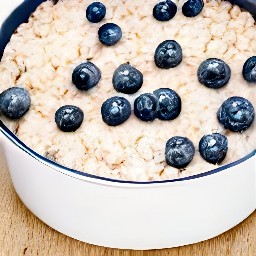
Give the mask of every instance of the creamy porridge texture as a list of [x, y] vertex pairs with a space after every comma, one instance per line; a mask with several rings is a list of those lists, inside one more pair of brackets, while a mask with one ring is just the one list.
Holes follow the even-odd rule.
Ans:
[[[224, 101], [233, 96], [240, 96], [247, 99], [256, 107], [256, 85], [247, 83], [242, 76], [243, 63], [250, 57], [256, 55], [256, 27], [253, 17], [247, 12], [243, 12], [236, 6], [232, 7], [229, 2], [214, 0], [205, 2], [204, 10], [195, 18], [186, 18], [181, 11], [183, 1], [177, 2], [178, 10], [174, 18], [167, 22], [156, 21], [151, 14], [156, 0], [127, 1], [121, 0], [102, 0], [107, 10], [106, 17], [99, 23], [89, 23], [85, 16], [85, 10], [92, 1], [72, 0], [64, 0], [55, 5], [48, 1], [40, 5], [26, 24], [22, 24], [16, 31], [6, 49], [0, 65], [0, 92], [14, 86], [22, 87], [29, 91], [31, 98], [31, 106], [29, 112], [19, 120], [12, 121], [1, 115], [1, 119], [22, 141], [37, 152], [67, 167], [97, 175], [125, 180], [135, 180], [140, 181], [173, 179], [192, 175], [211, 170], [218, 167], [203, 160], [198, 151], [198, 143], [204, 135], [217, 132], [227, 136], [229, 148], [227, 155], [221, 166], [237, 160], [256, 150], [256, 127], [255, 120], [249, 129], [242, 133], [230, 132], [220, 125], [217, 118], [217, 112]], [[174, 121], [162, 121], [157, 119], [152, 122], [143, 122], [132, 114], [128, 121], [117, 127], [109, 127], [102, 121], [101, 106], [108, 98], [119, 95], [128, 99], [132, 106], [136, 97], [143, 93], [150, 93], [160, 88], [171, 88], [178, 93], [182, 101], [181, 114]], [[220, 58], [228, 64], [232, 73], [229, 83], [221, 89], [210, 89], [198, 82], [197, 74], [198, 66], [208, 58]], [[183, 136], [189, 138], [195, 146], [196, 150], [195, 156], [191, 163], [182, 171], [167, 165], [165, 159], [165, 144], [172, 136]], [[142, 72], [145, 80], [140, 90], [134, 95], [122, 95], [113, 88], [112, 79], [114, 71], [122, 64], [128, 62]], [[181, 45], [183, 53], [183, 62], [175, 68], [166, 70], [157, 68], [154, 62], [154, 52], [158, 45], [165, 40], [175, 40]], [[101, 71], [102, 78], [97, 86], [86, 92], [78, 90], [72, 83], [71, 77], [74, 68], [88, 60], [92, 61]], [[80, 128], [75, 133], [64, 133], [59, 130], [54, 120], [55, 112], [63, 105], [75, 105], [84, 112], [84, 120]], [[122, 29], [123, 37], [115, 46], [107, 47], [100, 43], [98, 37], [98, 28], [107, 22], [117, 23]]]

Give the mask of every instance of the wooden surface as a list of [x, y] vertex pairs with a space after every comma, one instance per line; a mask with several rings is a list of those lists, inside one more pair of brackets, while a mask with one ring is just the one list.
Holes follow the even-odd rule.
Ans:
[[40, 255], [45, 256], [78, 256], [82, 255], [95, 256], [256, 256], [256, 212], [236, 228], [214, 239], [194, 245], [179, 248], [153, 251], [134, 251], [110, 249], [90, 245], [74, 240], [55, 231], [43, 223], [28, 211], [18, 198], [12, 186], [10, 178], [5, 164], [0, 158], [0, 251], [0, 256], [17, 256], [21, 255], [32, 256]]

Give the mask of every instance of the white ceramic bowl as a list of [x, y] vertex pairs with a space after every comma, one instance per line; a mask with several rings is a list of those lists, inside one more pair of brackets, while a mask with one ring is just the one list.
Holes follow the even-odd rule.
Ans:
[[[27, 147], [17, 138], [0, 122], [0, 142], [6, 157], [13, 183], [18, 195], [26, 206], [45, 223], [57, 230], [69, 236], [89, 243], [108, 247], [132, 249], [154, 249], [174, 247], [194, 243], [214, 237], [230, 229], [248, 217], [256, 208], [256, 150], [243, 159], [218, 169], [200, 175], [173, 181], [137, 183], [107, 179], [82, 173], [60, 166], [37, 154]], [[1, 47], [8, 41], [13, 28], [26, 19], [30, 12], [43, 0], [27, 0], [7, 19], [0, 32]], [[18, 0], [13, 0], [8, 2], [0, 3], [1, 23], [22, 2]]]

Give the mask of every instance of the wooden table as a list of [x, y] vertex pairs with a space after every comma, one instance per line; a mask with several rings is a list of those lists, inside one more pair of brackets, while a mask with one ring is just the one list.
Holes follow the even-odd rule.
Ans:
[[110, 249], [89, 245], [75, 240], [63, 235], [52, 229], [43, 223], [30, 212], [24, 206], [17, 196], [12, 185], [5, 163], [0, 158], [0, 251], [0, 256], [18, 256], [20, 255], [33, 256], [37, 255], [42, 256], [78, 256], [82, 255], [91, 256], [256, 256], [256, 212], [236, 228], [214, 239], [194, 245], [171, 249], [152, 251], [134, 251]]

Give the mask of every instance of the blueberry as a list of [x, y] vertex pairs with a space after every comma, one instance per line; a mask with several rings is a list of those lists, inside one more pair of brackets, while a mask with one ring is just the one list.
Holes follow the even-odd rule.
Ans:
[[173, 68], [177, 66], [181, 63], [182, 59], [182, 49], [181, 47], [176, 41], [172, 40], [167, 40], [163, 42], [162, 42], [157, 48], [155, 52], [154, 58], [156, 66], [159, 68], [166, 69]]
[[224, 86], [229, 82], [231, 75], [231, 70], [229, 66], [223, 61], [219, 59], [215, 58], [210, 58], [206, 60], [200, 65], [197, 73], [199, 82], [207, 87], [211, 88], [216, 89], [220, 88]]
[[255, 115], [255, 111], [253, 105], [246, 99], [242, 97], [231, 97], [224, 102], [220, 108], [217, 113], [217, 117], [220, 123], [227, 129], [234, 132], [241, 132], [246, 130], [250, 127], [253, 122]]
[[198, 15], [202, 10], [204, 6], [204, 4], [203, 0], [187, 0], [189, 1], [185, 2], [182, 8], [182, 13], [183, 11], [184, 16], [189, 17], [194, 17]]
[[228, 150], [228, 141], [226, 137], [225, 136], [218, 133], [214, 133], [212, 134], [203, 136], [200, 141], [199, 144], [199, 150], [200, 154], [204, 160], [205, 159], [208, 162], [214, 164], [218, 164], [222, 162], [225, 158]]
[[101, 108], [101, 112], [103, 121], [108, 125], [111, 126], [117, 126], [123, 123], [127, 120], [128, 120], [131, 114], [131, 105], [128, 100], [122, 97], [115, 96], [115, 97], [110, 98], [104, 102]]
[[188, 138], [184, 137], [176, 136], [167, 141], [166, 146], [165, 152], [166, 162], [168, 165], [181, 169], [186, 167], [192, 160], [195, 154], [195, 148], [193, 144]]
[[73, 72], [72, 77], [72, 81], [75, 86], [80, 90], [84, 90], [86, 91], [96, 86], [99, 82], [101, 78], [101, 72], [97, 66], [90, 62], [85, 62], [76, 67]]
[[7, 117], [11, 119], [17, 119], [21, 117], [29, 110], [31, 102], [30, 96], [28, 91], [22, 88], [17, 87], [13, 87], [3, 91], [0, 95], [0, 109], [3, 114]]
[[168, 21], [170, 20], [176, 15], [177, 11], [177, 7], [175, 3], [174, 3], [170, 0], [161, 0], [154, 6], [153, 13], [154, 18], [159, 21]]
[[93, 23], [97, 23], [99, 22], [105, 17], [106, 13], [106, 8], [102, 3], [98, 2], [94, 2], [88, 6], [86, 10], [86, 16], [89, 21]]
[[69, 105], [65, 105], [67, 106], [63, 106], [56, 111], [55, 116], [55, 121], [60, 130], [64, 132], [74, 132], [80, 127], [82, 123], [84, 118], [84, 114], [82, 110], [79, 108], [75, 106]]
[[153, 121], [157, 116], [158, 105], [158, 101], [155, 95], [148, 93], [146, 93], [141, 95], [137, 98], [136, 99], [134, 103], [134, 113], [136, 117], [143, 121]]
[[135, 68], [128, 64], [123, 64], [118, 67], [114, 73], [113, 78], [113, 84], [116, 91], [127, 94], [131, 94], [135, 93], [142, 87], [143, 81], [143, 76], [141, 72]]
[[116, 44], [117, 42], [121, 40], [122, 36], [122, 32], [121, 28], [117, 25], [113, 23], [107, 23], [100, 27], [98, 33], [99, 39], [102, 44], [108, 46], [112, 46]]
[[158, 110], [157, 115], [158, 119], [163, 120], [172, 120], [178, 117], [181, 111], [181, 99], [178, 94], [174, 91], [168, 88], [162, 88], [153, 92], [156, 97], [157, 97], [158, 101]]
[[252, 56], [254, 57], [250, 57], [245, 63], [243, 67], [243, 69], [242, 73], [245, 80], [250, 83], [255, 83], [256, 81], [256, 56]]

